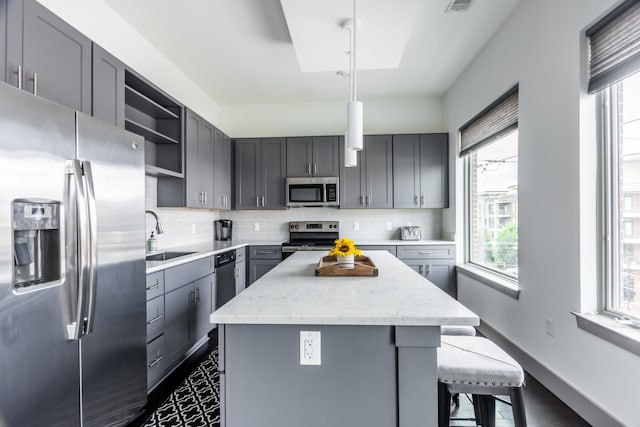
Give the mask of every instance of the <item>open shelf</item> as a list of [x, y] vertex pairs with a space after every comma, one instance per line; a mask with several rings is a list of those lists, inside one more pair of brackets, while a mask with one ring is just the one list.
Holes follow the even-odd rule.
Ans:
[[179, 178], [184, 178], [183, 174], [178, 172], [163, 168], [152, 165], [147, 164], [145, 167], [145, 174], [151, 176], [161, 176]]
[[154, 130], [129, 119], [125, 118], [125, 129], [140, 135], [144, 137], [148, 141], [159, 144], [179, 144], [180, 142], [176, 140]]
[[148, 115], [157, 119], [179, 119], [178, 115], [131, 87], [125, 85], [125, 103], [130, 106]]

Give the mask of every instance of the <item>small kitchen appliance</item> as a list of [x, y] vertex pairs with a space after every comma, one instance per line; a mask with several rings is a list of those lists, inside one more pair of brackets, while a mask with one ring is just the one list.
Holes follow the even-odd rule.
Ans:
[[419, 226], [405, 226], [401, 227], [401, 240], [421, 240], [421, 230]]
[[232, 220], [226, 219], [222, 219], [214, 221], [215, 233], [215, 239], [219, 241], [227, 241], [232, 239]]
[[297, 251], [330, 250], [334, 245], [334, 241], [339, 238], [339, 221], [293, 221], [289, 223], [289, 232], [290, 234], [289, 241], [282, 243], [282, 258], [283, 260]]

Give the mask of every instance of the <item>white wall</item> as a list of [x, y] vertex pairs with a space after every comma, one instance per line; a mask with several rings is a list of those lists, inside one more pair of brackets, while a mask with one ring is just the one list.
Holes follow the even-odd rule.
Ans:
[[[579, 329], [570, 312], [593, 308], [595, 299], [596, 234], [595, 211], [595, 112], [593, 100], [585, 91], [584, 45], [581, 32], [615, 3], [611, 0], [525, 0], [444, 97], [445, 117], [453, 146], [457, 147], [458, 128], [466, 121], [519, 81], [519, 265], [520, 300], [515, 300], [464, 276], [458, 275], [458, 295], [460, 300], [491, 326], [597, 405], [627, 426], [640, 426], [640, 413], [637, 407], [637, 386], [640, 382], [640, 358]], [[450, 163], [456, 190], [455, 203], [444, 214], [444, 232], [455, 233], [457, 242], [461, 242], [463, 233], [462, 164], [452, 148]], [[555, 322], [555, 337], [545, 335], [545, 320], [548, 316]]]

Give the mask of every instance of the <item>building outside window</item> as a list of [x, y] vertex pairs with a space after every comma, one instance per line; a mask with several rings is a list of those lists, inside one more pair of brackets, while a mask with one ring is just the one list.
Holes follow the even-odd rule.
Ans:
[[518, 86], [516, 85], [460, 128], [460, 156], [465, 157], [466, 239], [466, 259], [467, 263], [516, 282], [518, 275]]
[[635, 201], [640, 199], [640, 71], [602, 90], [600, 98], [605, 113], [603, 117], [604, 141], [603, 148], [604, 192], [606, 208], [605, 223], [606, 232], [611, 237], [605, 245], [605, 267], [604, 290], [605, 310], [616, 314], [640, 318], [640, 210], [634, 208]]

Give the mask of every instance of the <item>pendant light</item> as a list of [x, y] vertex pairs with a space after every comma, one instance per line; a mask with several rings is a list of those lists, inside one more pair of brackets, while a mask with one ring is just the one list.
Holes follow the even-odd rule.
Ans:
[[354, 9], [353, 14], [353, 19], [346, 22], [344, 26], [350, 29], [350, 99], [347, 110], [347, 138], [345, 142], [345, 146], [352, 150], [358, 151], [363, 149], [363, 103], [357, 100], [356, 63], [356, 47], [357, 31], [356, 8], [356, 0], [354, 0], [353, 5]]
[[345, 167], [357, 167], [357, 151], [350, 149], [348, 145], [348, 132], [345, 133], [344, 150], [344, 163]]

